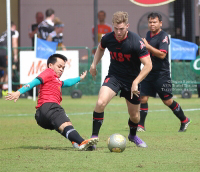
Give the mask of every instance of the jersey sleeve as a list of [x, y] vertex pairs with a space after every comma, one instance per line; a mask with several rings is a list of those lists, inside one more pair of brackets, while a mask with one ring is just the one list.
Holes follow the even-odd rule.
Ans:
[[169, 39], [167, 34], [162, 34], [162, 35], [159, 42], [159, 50], [166, 53], [168, 52]]
[[15, 29], [13, 36], [12, 34], [12, 38], [18, 38], [19, 36], [19, 32], [16, 30]]
[[51, 80], [52, 80], [52, 78], [54, 75], [54, 71], [52, 69], [48, 68], [45, 70], [36, 77], [36, 78], [40, 80], [42, 84], [43, 84]]
[[145, 45], [141, 38], [138, 36], [135, 40], [135, 45], [134, 43], [136, 51], [138, 55], [138, 58], [143, 58], [149, 55], [149, 54], [148, 50], [147, 50]]
[[102, 49], [105, 49], [107, 46], [107, 38], [106, 40], [107, 36], [105, 35], [104, 35], [101, 40], [100, 45]]

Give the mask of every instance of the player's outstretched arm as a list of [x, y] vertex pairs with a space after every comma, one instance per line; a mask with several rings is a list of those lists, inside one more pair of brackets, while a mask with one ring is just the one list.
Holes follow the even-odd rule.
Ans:
[[103, 55], [105, 50], [100, 47], [102, 46], [98, 45], [98, 47], [95, 53], [93, 61], [90, 68], [90, 73], [94, 79], [94, 77], [96, 77], [97, 72], [96, 67], [97, 65], [101, 59]]
[[147, 56], [143, 58], [140, 58], [141, 61], [144, 66], [139, 74], [135, 80], [133, 81], [131, 91], [131, 100], [133, 96], [133, 94], [134, 94], [139, 97], [140, 92], [138, 90], [138, 85], [149, 73], [152, 69], [152, 62], [150, 56], [150, 55]]
[[8, 93], [7, 97], [6, 95], [5, 98], [7, 100], [14, 100], [15, 103], [19, 98], [20, 95], [30, 90], [34, 87], [41, 84], [41, 81], [37, 78], [34, 79], [34, 80], [29, 83], [25, 85], [21, 88], [15, 92]]
[[62, 87], [69, 87], [79, 82], [85, 78], [87, 74], [87, 71], [84, 71], [80, 76], [80, 77], [68, 79], [64, 80], [63, 83]]
[[14, 92], [12, 92], [7, 94], [7, 96], [5, 96], [5, 99], [8, 100], [14, 100], [15, 103], [18, 99], [20, 95], [20, 92], [18, 91]]
[[166, 53], [161, 51], [160, 50], [155, 48], [156, 47], [153, 47], [149, 44], [145, 38], [142, 38], [143, 42], [144, 40], [145, 45], [149, 52], [150, 51], [153, 55], [154, 53], [154, 56], [159, 57], [157, 58], [164, 59], [166, 57]]

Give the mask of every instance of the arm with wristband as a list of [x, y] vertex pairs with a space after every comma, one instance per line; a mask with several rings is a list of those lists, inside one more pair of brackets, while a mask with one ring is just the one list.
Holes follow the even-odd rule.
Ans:
[[81, 78], [80, 77], [76, 77], [78, 78], [67, 79], [63, 81], [63, 83], [62, 87], [69, 87], [79, 82], [80, 82]]
[[9, 95], [5, 96], [6, 100], [14, 100], [14, 102], [16, 102], [21, 94], [23, 94], [28, 91], [32, 89], [34, 87], [41, 84], [41, 81], [37, 78], [36, 78], [29, 83], [25, 85], [21, 88], [15, 92], [8, 93], [8, 94]]

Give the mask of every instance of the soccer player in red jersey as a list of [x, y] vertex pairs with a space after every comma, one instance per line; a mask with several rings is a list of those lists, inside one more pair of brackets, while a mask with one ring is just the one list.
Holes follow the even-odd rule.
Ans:
[[25, 85], [21, 88], [15, 92], [8, 93], [5, 100], [12, 100], [17, 101], [20, 95], [28, 91], [39, 84], [40, 86], [36, 110], [35, 118], [38, 125], [45, 129], [54, 130], [58, 131], [61, 134], [72, 142], [79, 144], [79, 150], [87, 150], [89, 146], [96, 145], [98, 141], [98, 138], [94, 138], [86, 140], [84, 140], [74, 128], [69, 118], [66, 114], [64, 110], [60, 105], [62, 98], [62, 90], [61, 92], [62, 87], [69, 87], [84, 79], [88, 71], [83, 72], [80, 77], [69, 79], [62, 81], [59, 79], [63, 73], [67, 59], [66, 57], [60, 54], [53, 54], [48, 58], [47, 63], [47, 69], [45, 70], [31, 82]]
[[150, 31], [147, 32], [146, 36], [143, 40], [150, 54], [153, 66], [152, 70], [145, 79], [141, 82], [141, 101], [140, 116], [140, 120], [137, 131], [145, 131], [145, 121], [148, 111], [148, 100], [149, 96], [156, 97], [156, 93], [158, 93], [159, 97], [162, 99], [163, 103], [171, 109], [176, 117], [180, 120], [181, 124], [179, 132], [184, 132], [187, 128], [190, 123], [190, 119], [185, 116], [183, 111], [181, 107], [177, 102], [172, 99], [173, 95], [172, 94], [172, 84], [170, 74], [168, 56], [168, 46], [170, 41], [166, 32], [162, 30], [162, 16], [158, 13], [150, 13], [148, 16], [148, 24]]
[[[94, 56], [94, 59], [91, 65], [90, 70], [91, 75], [94, 77], [97, 75], [96, 67], [103, 55], [106, 47], [109, 50], [111, 62], [109, 67], [109, 71], [101, 88], [100, 89], [98, 98], [93, 114], [93, 125], [92, 138], [98, 137], [99, 132], [104, 119], [104, 110], [107, 105], [113, 97], [117, 95], [119, 91], [121, 91], [120, 96], [125, 98], [126, 102], [128, 108], [129, 118], [128, 124], [130, 129], [130, 132], [128, 137], [130, 141], [135, 143], [139, 147], [147, 147], [146, 143], [137, 136], [136, 135], [137, 126], [140, 119], [140, 114], [139, 110], [140, 104], [140, 83], [147, 75], [150, 71], [152, 67], [150, 56], [141, 38], [137, 34], [132, 32], [128, 30], [129, 25], [128, 20], [128, 12], [117, 11], [119, 12], [114, 13], [112, 21], [113, 25], [114, 31], [106, 34], [102, 37], [101, 41]], [[142, 62], [144, 67], [140, 72], [140, 66]]]

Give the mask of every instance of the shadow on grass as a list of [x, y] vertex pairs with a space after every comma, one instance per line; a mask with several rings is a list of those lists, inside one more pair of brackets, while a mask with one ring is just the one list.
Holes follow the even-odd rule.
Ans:
[[18, 146], [20, 147], [16, 147], [8, 148], [0, 149], [1, 150], [7, 150], [11, 149], [9, 150], [14, 149], [23, 149], [38, 150], [66, 150], [70, 151], [79, 150], [72, 147], [59, 147], [45, 146]]

